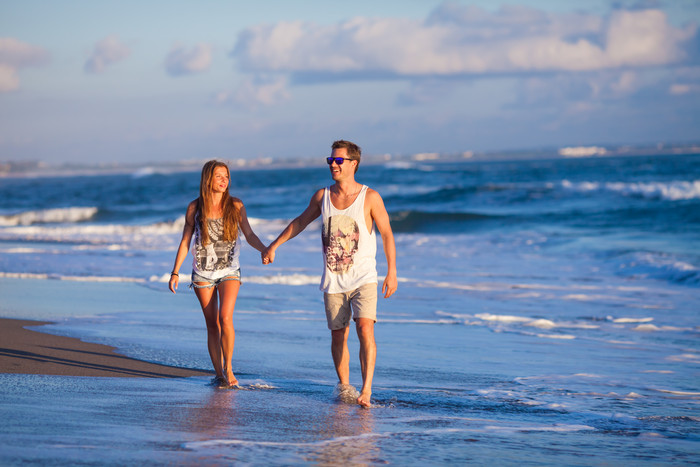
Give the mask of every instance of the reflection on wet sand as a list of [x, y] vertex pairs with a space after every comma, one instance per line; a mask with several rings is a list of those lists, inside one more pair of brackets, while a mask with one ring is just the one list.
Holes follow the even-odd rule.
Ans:
[[339, 401], [329, 406], [327, 414], [319, 423], [319, 437], [329, 441], [316, 444], [314, 449], [309, 454], [306, 460], [323, 465], [329, 464], [338, 465], [350, 465], [380, 463], [380, 451], [375, 442], [376, 436], [373, 432], [374, 426], [374, 416], [372, 410], [363, 408], [355, 404], [349, 404]]
[[382, 463], [374, 431], [374, 409], [368, 409], [334, 398], [324, 401], [309, 399], [295, 391], [230, 390], [213, 388], [205, 398], [175, 407], [169, 407], [169, 420], [187, 435], [188, 441], [183, 444], [184, 449], [198, 452], [210, 460], [215, 458], [222, 462], [261, 462], [261, 455], [267, 462], [299, 462], [325, 465]]
[[194, 434], [202, 434], [201, 439], [216, 439], [230, 437], [240, 424], [239, 411], [236, 404], [237, 390], [212, 389], [208, 396], [199, 404], [194, 404], [183, 407], [178, 407], [170, 413], [174, 423], [178, 424], [184, 431]]

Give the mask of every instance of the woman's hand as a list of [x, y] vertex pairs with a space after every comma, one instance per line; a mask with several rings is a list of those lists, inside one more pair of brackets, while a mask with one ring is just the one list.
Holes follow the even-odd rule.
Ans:
[[179, 275], [175, 274], [171, 274], [169, 282], [169, 289], [174, 293], [176, 293], [176, 290], [178, 286], [179, 280]]

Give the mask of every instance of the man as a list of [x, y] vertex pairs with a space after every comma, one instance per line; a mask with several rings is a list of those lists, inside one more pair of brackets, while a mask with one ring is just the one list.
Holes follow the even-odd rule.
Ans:
[[309, 224], [321, 215], [323, 220], [323, 253], [325, 265], [320, 288], [324, 291], [324, 301], [328, 326], [332, 334], [332, 355], [341, 388], [349, 387], [349, 353], [347, 344], [351, 312], [355, 323], [360, 346], [360, 360], [363, 383], [357, 403], [364, 407], [371, 407], [372, 382], [377, 354], [374, 332], [377, 299], [376, 242], [375, 225], [381, 236], [388, 269], [381, 289], [386, 299], [397, 290], [396, 256], [395, 245], [388, 214], [381, 197], [377, 192], [355, 181], [355, 177], [361, 158], [361, 149], [352, 142], [340, 140], [333, 143], [331, 156], [327, 159], [334, 184], [315, 193], [305, 211], [290, 223], [262, 255], [263, 263], [268, 264], [274, 261], [276, 249], [282, 244], [301, 233]]

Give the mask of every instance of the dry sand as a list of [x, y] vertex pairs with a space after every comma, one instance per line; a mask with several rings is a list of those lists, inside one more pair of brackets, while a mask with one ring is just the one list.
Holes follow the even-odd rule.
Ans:
[[109, 346], [84, 342], [78, 339], [53, 335], [26, 329], [25, 327], [50, 324], [46, 322], [9, 319], [0, 319], [0, 373], [7, 373], [102, 377], [132, 377], [169, 378], [210, 375], [214, 373], [199, 370], [161, 365], [134, 359], [116, 353], [114, 348]]

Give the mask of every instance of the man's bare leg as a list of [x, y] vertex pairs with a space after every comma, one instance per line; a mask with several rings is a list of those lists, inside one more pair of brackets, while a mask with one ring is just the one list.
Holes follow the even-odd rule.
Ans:
[[365, 318], [358, 318], [356, 321], [356, 328], [360, 344], [360, 349], [359, 356], [363, 381], [363, 385], [357, 403], [362, 406], [367, 407], [371, 407], [372, 381], [375, 368], [377, 351], [374, 335], [374, 320]]
[[332, 342], [331, 347], [332, 355], [336, 371], [341, 385], [349, 385], [349, 351], [347, 346], [347, 342], [349, 334], [349, 326], [343, 329], [330, 331], [332, 332]]

